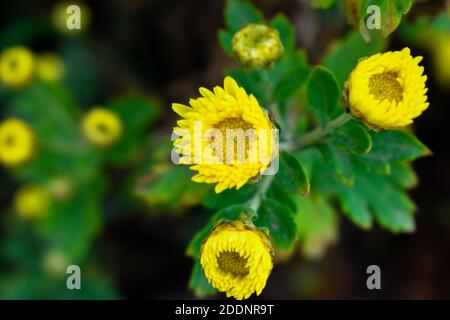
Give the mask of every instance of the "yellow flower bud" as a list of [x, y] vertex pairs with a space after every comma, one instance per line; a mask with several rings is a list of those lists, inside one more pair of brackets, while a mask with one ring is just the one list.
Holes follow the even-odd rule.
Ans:
[[118, 141], [122, 133], [122, 124], [119, 117], [113, 112], [104, 108], [96, 107], [86, 114], [82, 122], [83, 133], [89, 142], [98, 147], [107, 147]]
[[26, 185], [21, 187], [18, 191], [15, 196], [14, 203], [15, 208], [17, 212], [22, 218], [27, 219], [33, 219], [41, 217], [46, 214], [49, 208], [50, 202], [50, 198], [47, 190], [39, 186], [35, 185]]
[[17, 166], [27, 161], [32, 157], [34, 149], [34, 135], [32, 129], [22, 120], [15, 118], [11, 118], [0, 123], [0, 162], [7, 166]]
[[5, 50], [0, 56], [0, 81], [4, 83], [7, 86], [13, 89], [20, 89], [26, 86], [32, 81], [34, 73], [34, 59], [33, 55], [31, 51], [24, 47], [14, 47]]
[[227, 297], [231, 296], [239, 300], [249, 298], [253, 293], [260, 294], [265, 286], [269, 276], [273, 267], [272, 256], [273, 258], [273, 248], [266, 234], [250, 224], [239, 220], [223, 222], [216, 227], [204, 241], [200, 254], [200, 262], [203, 269], [204, 273], [210, 284], [218, 290], [226, 293]]
[[251, 69], [257, 69], [269, 67], [276, 61], [282, 57], [284, 50], [278, 31], [262, 24], [250, 24], [244, 27], [233, 36], [232, 43], [232, 47], [233, 53], [242, 66]]

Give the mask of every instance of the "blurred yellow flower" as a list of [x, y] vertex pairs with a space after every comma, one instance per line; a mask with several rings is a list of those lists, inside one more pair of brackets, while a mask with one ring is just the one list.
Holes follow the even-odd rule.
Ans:
[[354, 69], [345, 85], [345, 91], [349, 108], [352, 115], [357, 118], [373, 129], [390, 129], [403, 127], [412, 123], [414, 118], [418, 117], [429, 105], [426, 94], [427, 90], [425, 84], [427, 77], [423, 74], [424, 68], [418, 64], [423, 57], [411, 57], [409, 48], [404, 48], [403, 50], [376, 54], [360, 61]]
[[36, 61], [36, 73], [38, 78], [44, 81], [49, 82], [54, 82], [60, 80], [63, 76], [65, 71], [63, 62], [56, 54], [50, 53], [45, 53], [37, 56]]
[[262, 24], [248, 24], [240, 30], [233, 36], [232, 43], [232, 50], [238, 61], [245, 67], [252, 69], [258, 69], [270, 66], [276, 61], [281, 58], [284, 52], [284, 48], [279, 35], [278, 31]]
[[434, 57], [433, 63], [434, 71], [439, 82], [445, 85], [450, 84], [450, 34], [438, 34], [434, 39], [432, 48], [433, 48]]
[[34, 134], [31, 128], [22, 120], [15, 118], [10, 118], [0, 123], [0, 162], [7, 166], [17, 166], [28, 160], [32, 157], [34, 149]]
[[120, 118], [113, 112], [104, 108], [96, 107], [87, 113], [84, 118], [82, 122], [82, 129], [85, 136], [93, 145], [100, 147], [106, 147], [111, 145], [118, 141], [122, 133], [122, 124]]
[[41, 217], [46, 214], [49, 208], [50, 202], [50, 198], [47, 190], [42, 187], [35, 185], [25, 185], [20, 188], [15, 195], [14, 204], [16, 211], [22, 218], [27, 219], [32, 219]]
[[200, 254], [200, 262], [206, 277], [211, 285], [218, 290], [226, 293], [227, 297], [233, 297], [240, 300], [249, 298], [253, 293], [260, 294], [264, 288], [273, 267], [272, 256], [273, 258], [273, 249], [269, 240], [265, 234], [253, 226], [239, 221], [235, 221], [231, 222], [227, 221], [222, 223], [216, 227], [204, 241]]
[[51, 275], [56, 276], [60, 276], [66, 274], [66, 270], [67, 268], [70, 264], [64, 254], [61, 252], [53, 250], [49, 250], [45, 255], [43, 261], [43, 266], [46, 271]]
[[14, 47], [4, 50], [0, 56], [0, 81], [4, 83], [7, 86], [14, 89], [18, 89], [22, 88], [30, 83], [33, 78], [34, 74], [34, 60], [33, 53], [25, 47]]
[[54, 199], [56, 199], [60, 201], [64, 201], [68, 199], [73, 195], [74, 189], [73, 183], [71, 179], [69, 177], [65, 176], [61, 176], [54, 178], [50, 181], [49, 186], [49, 191]]
[[[190, 100], [190, 106], [174, 103], [171, 108], [184, 119], [177, 121], [178, 127], [174, 128], [174, 133], [180, 137], [174, 142], [175, 150], [181, 155], [180, 164], [196, 164], [189, 168], [199, 172], [191, 180], [201, 183], [216, 183], [215, 191], [219, 193], [228, 188], [234, 188], [238, 189], [250, 180], [256, 178], [268, 167], [276, 149], [273, 143], [275, 142], [273, 126], [266, 112], [262, 109], [254, 96], [249, 94], [230, 77], [226, 77], [224, 81], [224, 88], [216, 86], [213, 93], [204, 87], [199, 90], [202, 97]], [[210, 142], [214, 135], [214, 145]]]

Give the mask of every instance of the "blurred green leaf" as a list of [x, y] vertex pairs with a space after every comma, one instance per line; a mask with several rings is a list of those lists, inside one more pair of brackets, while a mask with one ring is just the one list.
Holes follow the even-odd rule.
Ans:
[[311, 2], [311, 6], [316, 9], [327, 9], [333, 6], [336, 2], [336, 0], [312, 0]]
[[232, 54], [232, 39], [234, 34], [230, 31], [221, 29], [223, 30], [219, 30], [218, 34], [219, 42], [223, 49], [227, 54], [231, 56]]
[[297, 218], [299, 229], [299, 242], [303, 255], [309, 258], [319, 258], [323, 256], [328, 246], [336, 242], [338, 237], [338, 217], [332, 205], [327, 200], [327, 199], [319, 194], [314, 194], [308, 197], [303, 197], [295, 196], [294, 200], [298, 208], [297, 213]]
[[56, 250], [62, 252], [71, 261], [76, 261], [82, 257], [89, 250], [89, 245], [101, 226], [101, 218], [99, 192], [101, 189], [97, 180], [93, 184], [80, 187], [79, 193], [74, 194], [70, 200], [61, 202], [54, 201], [48, 214], [45, 218], [39, 220], [38, 229], [42, 234], [46, 238], [51, 242], [51, 246]]
[[224, 13], [226, 23], [230, 30], [234, 33], [247, 24], [252, 23], [263, 23], [264, 21], [262, 14], [249, 2], [244, 0], [227, 0]]
[[202, 268], [198, 259], [195, 259], [193, 268], [192, 269], [190, 278], [189, 283], [189, 288], [194, 291], [195, 295], [201, 298], [203, 298], [217, 293], [217, 290], [211, 286], [204, 275]]
[[286, 53], [295, 49], [295, 29], [291, 22], [281, 13], [279, 13], [270, 21], [270, 26], [278, 31]]

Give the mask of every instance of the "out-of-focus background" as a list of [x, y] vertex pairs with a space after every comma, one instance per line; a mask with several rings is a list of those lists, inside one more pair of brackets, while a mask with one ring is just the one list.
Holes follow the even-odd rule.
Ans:
[[[15, 107], [34, 103], [34, 113], [43, 117], [29, 116], [39, 126], [45, 126], [46, 116], [56, 122], [49, 105], [72, 99], [74, 119], [81, 119], [81, 114], [96, 105], [114, 106], [130, 117], [129, 122], [143, 120], [127, 143], [140, 141], [130, 149], [123, 144], [104, 156], [96, 152], [76, 155], [81, 160], [72, 166], [64, 155], [56, 161], [60, 165], [36, 166], [28, 170], [0, 167], [0, 298], [46, 299], [73, 298], [91, 299], [116, 298], [195, 298], [188, 285], [193, 260], [185, 255], [186, 247], [194, 233], [205, 224], [211, 214], [198, 204], [204, 190], [180, 183], [190, 175], [185, 171], [175, 172], [168, 178], [170, 144], [168, 140], [177, 117], [170, 109], [171, 102], [184, 102], [197, 95], [198, 86], [211, 87], [222, 82], [225, 68], [236, 65], [218, 44], [217, 33], [224, 25], [223, 12], [224, 0], [171, 1], [157, 0], [105, 1], [85, 2], [82, 7], [90, 16], [82, 31], [75, 34], [59, 30], [54, 19], [61, 1], [17, 1], [0, 4], [0, 51], [18, 45], [27, 47], [36, 54], [51, 52], [61, 57], [65, 70], [61, 88], [24, 92], [0, 91], [0, 119], [5, 119], [15, 112]], [[442, 14], [450, 15], [450, 9], [444, 0], [416, 1], [400, 26], [388, 39], [387, 49], [410, 47], [414, 55], [422, 55], [428, 81], [430, 107], [415, 123], [414, 132], [433, 152], [433, 156], [420, 159], [413, 164], [421, 183], [410, 192], [417, 206], [416, 231], [411, 234], [392, 234], [375, 226], [369, 231], [360, 230], [340, 214], [339, 239], [320, 259], [308, 260], [297, 254], [291, 259], [276, 266], [261, 297], [277, 299], [322, 298], [450, 298], [450, 278], [447, 273], [450, 262], [450, 153], [448, 145], [450, 109], [450, 33], [440, 32], [439, 37], [416, 37], [417, 30], [432, 29], [431, 22], [416, 26], [426, 15], [430, 21]], [[314, 65], [351, 30], [340, 4], [326, 10], [312, 9], [308, 0], [262, 0], [253, 2], [268, 19], [282, 11], [295, 26], [297, 46], [306, 50], [309, 64]], [[14, 209], [14, 197], [20, 186], [30, 180], [47, 186], [60, 176], [72, 182], [73, 194], [81, 196], [67, 207], [63, 205], [50, 214], [57, 215], [45, 223], [20, 219]], [[82, 290], [67, 290], [65, 268], [69, 264], [79, 264], [82, 269]], [[366, 289], [366, 267], [372, 264], [380, 265], [382, 273], [382, 291]], [[49, 124], [47, 131], [39, 129], [39, 139], [53, 141], [58, 125]], [[74, 170], [84, 171], [92, 179], [76, 180]], [[141, 114], [126, 111], [128, 106], [145, 109]], [[79, 140], [66, 142], [69, 148]], [[45, 98], [46, 93], [58, 98]], [[59, 98], [67, 94], [74, 98]]]

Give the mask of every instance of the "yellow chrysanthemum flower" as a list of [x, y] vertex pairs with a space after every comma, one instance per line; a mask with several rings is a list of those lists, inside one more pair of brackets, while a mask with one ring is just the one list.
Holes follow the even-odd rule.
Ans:
[[227, 297], [233, 297], [240, 300], [249, 298], [253, 293], [260, 294], [265, 286], [272, 269], [273, 265], [272, 259], [273, 255], [273, 249], [269, 240], [265, 234], [253, 226], [239, 221], [229, 221], [220, 223], [204, 241], [200, 254], [200, 262], [206, 277], [211, 285], [218, 290], [226, 293]]
[[94, 145], [100, 147], [106, 147], [111, 145], [118, 141], [122, 133], [122, 124], [120, 118], [113, 112], [104, 108], [96, 107], [87, 113], [84, 118], [82, 124], [83, 133], [88, 140], [90, 142]]
[[22, 120], [14, 118], [10, 118], [0, 123], [0, 162], [7, 166], [17, 166], [28, 160], [32, 157], [34, 149], [34, 135], [32, 129]]
[[34, 72], [34, 59], [33, 55], [31, 51], [24, 47], [13, 47], [5, 50], [0, 56], [0, 81], [4, 83], [7, 86], [14, 89], [18, 89], [22, 88], [30, 83], [33, 78]]
[[174, 133], [180, 137], [174, 142], [176, 151], [181, 155], [180, 164], [195, 164], [190, 168], [199, 172], [191, 179], [196, 182], [216, 183], [215, 191], [219, 193], [228, 188], [234, 188], [238, 189], [250, 180], [259, 176], [269, 165], [276, 151], [275, 142], [275, 130], [266, 112], [262, 109], [254, 96], [249, 94], [230, 77], [226, 77], [224, 81], [224, 88], [216, 86], [213, 93], [204, 87], [199, 90], [202, 97], [190, 100], [191, 107], [176, 103], [172, 105], [173, 110], [185, 119], [177, 121], [178, 127], [174, 128]]
[[35, 185], [25, 185], [20, 188], [17, 192], [15, 196], [14, 203], [15, 208], [17, 212], [22, 218], [27, 219], [32, 219], [41, 217], [47, 213], [50, 203], [50, 198], [48, 192], [43, 188], [39, 186]]
[[237, 59], [244, 67], [252, 69], [258, 69], [271, 66], [274, 62], [281, 58], [284, 52], [284, 48], [277, 30], [271, 28], [263, 24], [248, 24], [240, 30], [233, 36], [232, 43], [232, 49], [233, 53]]
[[62, 61], [56, 54], [51, 53], [48, 53], [37, 56], [36, 63], [36, 73], [38, 77], [42, 80], [46, 82], [54, 82], [60, 80], [63, 76], [65, 71], [64, 69], [64, 65]]
[[418, 65], [423, 57], [411, 57], [409, 48], [404, 48], [403, 50], [376, 54], [359, 62], [352, 72], [345, 86], [345, 91], [350, 112], [354, 117], [362, 120], [365, 124], [374, 129], [390, 129], [403, 127], [412, 123], [414, 118], [418, 117], [428, 106], [426, 93], [427, 89], [425, 85], [427, 77], [423, 74], [424, 68]]

